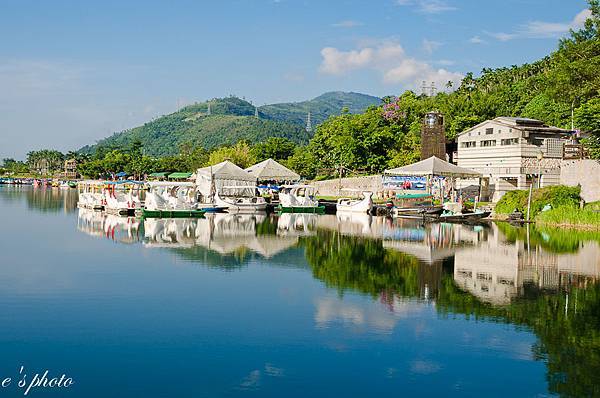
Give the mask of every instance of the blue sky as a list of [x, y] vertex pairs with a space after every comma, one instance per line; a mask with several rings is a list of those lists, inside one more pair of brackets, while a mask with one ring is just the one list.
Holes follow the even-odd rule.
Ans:
[[259, 104], [308, 99], [331, 90], [355, 91], [380, 96], [400, 93], [406, 89], [419, 87], [423, 79], [436, 82], [440, 88], [448, 80], [458, 81], [466, 72], [533, 61], [555, 50], [558, 39], [586, 18], [585, 0], [363, 0], [327, 0], [113, 1], [54, 1], [0, 0], [0, 124], [0, 157], [23, 158], [28, 150], [44, 148], [75, 149], [123, 129], [132, 127], [191, 102], [235, 94]]

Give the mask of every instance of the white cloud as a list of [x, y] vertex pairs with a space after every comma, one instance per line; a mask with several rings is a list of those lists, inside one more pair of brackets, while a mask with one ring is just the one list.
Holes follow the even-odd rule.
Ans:
[[396, 0], [396, 4], [402, 6], [414, 6], [418, 12], [426, 14], [438, 14], [443, 12], [456, 10], [457, 8], [448, 4], [445, 0]]
[[408, 318], [427, 310], [422, 304], [394, 297], [392, 310], [377, 304], [353, 302], [332, 297], [323, 297], [317, 299], [315, 302], [316, 311], [314, 317], [315, 323], [317, 328], [326, 328], [335, 323], [341, 324], [345, 327], [353, 328], [356, 332], [365, 331], [374, 332], [380, 334], [388, 334], [392, 332], [400, 319]]
[[475, 36], [469, 39], [469, 41], [470, 43], [475, 44], [481, 44], [485, 43], [485, 40], [481, 39], [481, 37], [479, 36]]
[[499, 41], [508, 41], [514, 39], [518, 37], [518, 35], [514, 33], [498, 32], [485, 32], [485, 33]]
[[430, 55], [440, 47], [443, 44], [437, 41], [427, 39], [423, 39], [422, 46], [422, 47], [425, 52], [426, 53]]
[[569, 22], [531, 21], [523, 25], [513, 33], [497, 32], [485, 32], [490, 36], [500, 41], [507, 41], [519, 38], [556, 38], [564, 35], [572, 29], [576, 30], [580, 29], [584, 26], [585, 22], [591, 15], [591, 10], [585, 9], [580, 12]]
[[434, 82], [438, 88], [444, 87], [448, 81], [452, 81], [456, 88], [463, 77], [460, 73], [452, 72], [442, 68], [438, 69], [426, 62], [407, 55], [401, 45], [395, 41], [386, 40], [371, 44], [367, 47], [361, 47], [347, 51], [340, 50], [333, 47], [327, 47], [321, 50], [322, 62], [319, 70], [323, 73], [333, 75], [343, 75], [356, 70], [374, 70], [380, 73], [384, 83], [390, 85], [400, 85], [410, 89], [418, 89], [424, 79], [429, 83]]
[[352, 28], [361, 26], [365, 25], [363, 23], [358, 21], [352, 20], [345, 20], [332, 24], [333, 27], [342, 28]]

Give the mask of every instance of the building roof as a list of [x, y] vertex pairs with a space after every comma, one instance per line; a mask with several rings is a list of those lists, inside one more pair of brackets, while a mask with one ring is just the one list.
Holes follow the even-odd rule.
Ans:
[[569, 130], [547, 125], [542, 121], [528, 118], [510, 117], [502, 117], [498, 117], [483, 122], [458, 134], [458, 136], [464, 135], [464, 134], [478, 129], [486, 124], [491, 122], [521, 131], [526, 131], [542, 133], [561, 133], [568, 134], [573, 133]]
[[405, 176], [440, 176], [464, 178], [471, 178], [480, 177], [483, 175], [475, 170], [459, 167], [433, 156], [429, 158], [406, 166], [385, 170], [385, 174]]
[[260, 181], [272, 180], [281, 181], [296, 181], [300, 179], [300, 175], [270, 158], [264, 161], [247, 168], [245, 171], [256, 177]]

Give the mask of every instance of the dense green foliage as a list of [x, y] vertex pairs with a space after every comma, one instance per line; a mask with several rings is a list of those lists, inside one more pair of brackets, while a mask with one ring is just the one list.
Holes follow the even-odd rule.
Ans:
[[[141, 126], [121, 132], [100, 141], [95, 145], [82, 148], [81, 152], [92, 153], [103, 148], [114, 149], [126, 147], [136, 140], [143, 142], [145, 154], [151, 156], [166, 156], [175, 155], [179, 145], [185, 142], [191, 142], [196, 146], [211, 149], [226, 145], [234, 145], [241, 140], [255, 143], [264, 141], [270, 137], [285, 138], [297, 143], [307, 143], [311, 135], [305, 128], [307, 112], [310, 111], [312, 119], [317, 123], [332, 115], [339, 115], [345, 105], [357, 112], [363, 111], [367, 106], [381, 102], [378, 98], [354, 93], [328, 93], [309, 101], [299, 103], [267, 105], [258, 108], [243, 99], [231, 97], [212, 100], [187, 106], [174, 113], [160, 117]], [[257, 110], [258, 118], [254, 116]]]
[[253, 146], [251, 151], [256, 161], [259, 162], [270, 158], [279, 161], [285, 161], [294, 154], [297, 146], [293, 141], [284, 138], [272, 137], [265, 141], [257, 143]]
[[[546, 205], [550, 205], [554, 209], [561, 207], [568, 207], [574, 209], [579, 208], [580, 198], [580, 187], [555, 186], [551, 186], [538, 189], [534, 189], [532, 193], [531, 210], [531, 218], [536, 217]], [[508, 214], [516, 210], [525, 213], [527, 209], [529, 190], [514, 190], [506, 193], [498, 202], [495, 208], [495, 212], [499, 214]]]
[[7, 174], [15, 174], [26, 173], [29, 169], [28, 165], [24, 162], [16, 160], [12, 158], [4, 158], [3, 161], [2, 166], [0, 166], [0, 175]]

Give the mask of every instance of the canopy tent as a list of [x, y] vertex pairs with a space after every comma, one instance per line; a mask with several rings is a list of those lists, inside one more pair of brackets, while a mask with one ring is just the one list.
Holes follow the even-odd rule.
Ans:
[[255, 177], [260, 181], [299, 181], [301, 176], [271, 158], [270, 158], [244, 170]]
[[168, 179], [175, 180], [184, 180], [189, 178], [192, 174], [193, 173], [187, 172], [173, 172], [167, 176]]
[[148, 176], [152, 178], [166, 178], [169, 173], [167, 172], [155, 172], [148, 175]]
[[438, 176], [460, 178], [477, 178], [482, 177], [482, 174], [474, 170], [459, 167], [433, 156], [429, 158], [409, 165], [387, 170], [383, 173], [387, 175], [406, 176]]
[[195, 171], [197, 190], [201, 193], [203, 203], [209, 203], [216, 191], [222, 196], [254, 196], [256, 188], [256, 178], [238, 166], [227, 160], [215, 165], [202, 168]]
[[119, 172], [114, 175], [117, 177], [126, 177], [127, 175], [127, 173], [125, 172]]

